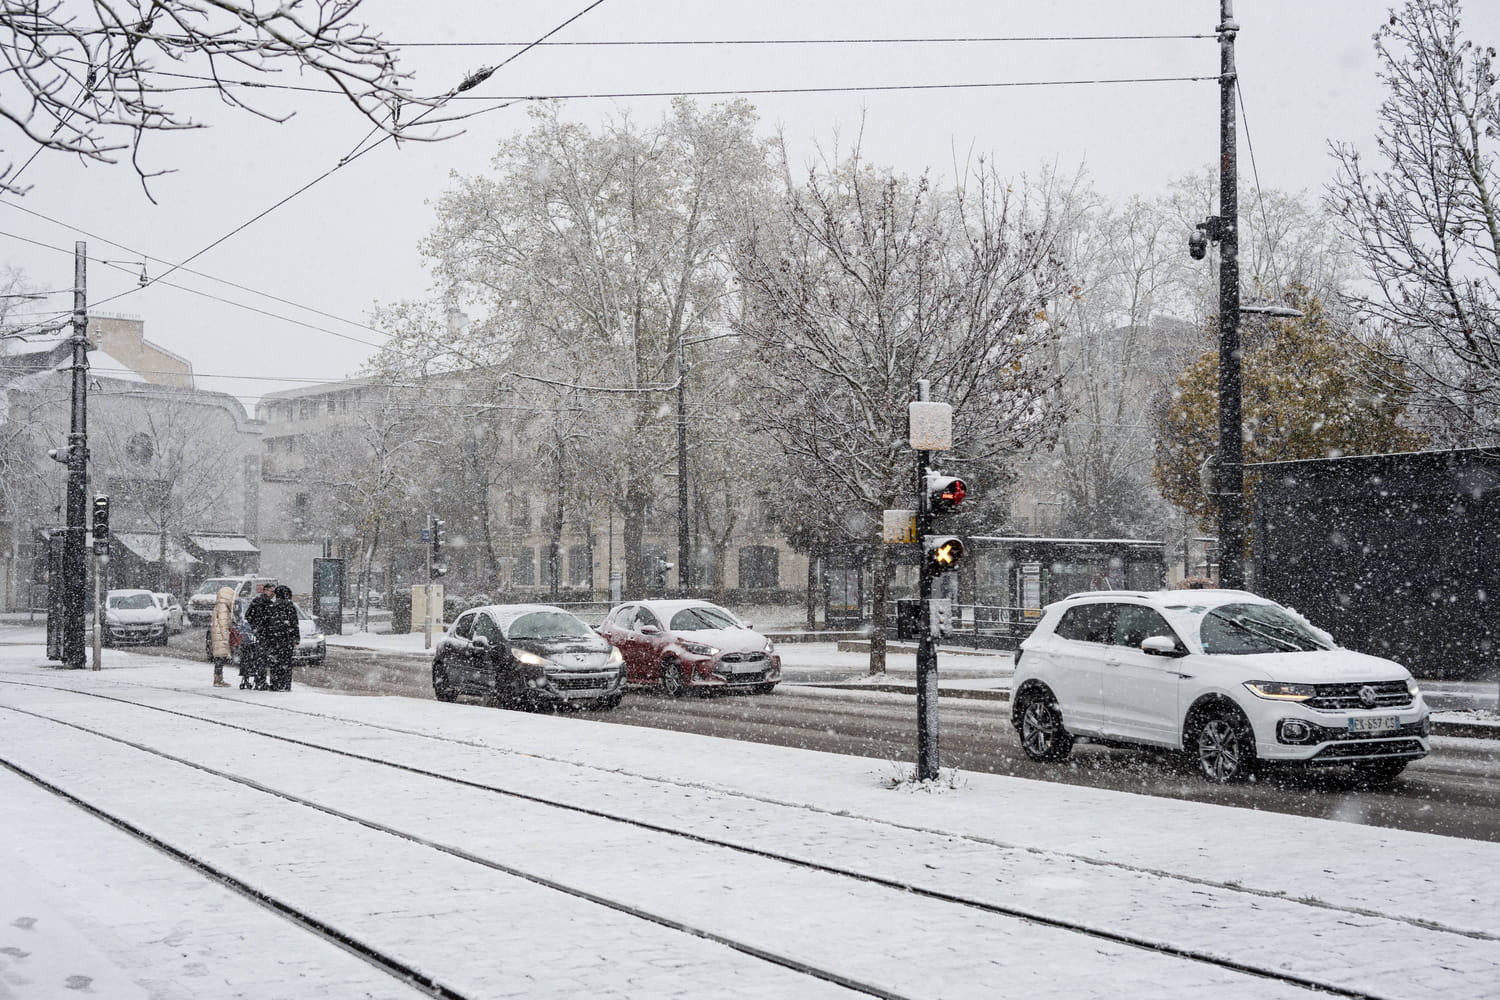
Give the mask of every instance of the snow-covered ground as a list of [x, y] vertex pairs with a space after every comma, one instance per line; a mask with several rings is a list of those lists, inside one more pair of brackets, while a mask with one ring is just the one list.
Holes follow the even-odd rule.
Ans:
[[[0, 667], [0, 997], [335, 998], [433, 995], [360, 959], [350, 943], [373, 948], [458, 997], [790, 997], [794, 996], [1216, 998], [1310, 996], [1309, 983], [1352, 997], [1500, 997], [1500, 845], [983, 774], [950, 775], [921, 786], [891, 762], [414, 699], [346, 697], [306, 688], [280, 695], [209, 688], [205, 664], [106, 650], [101, 672], [56, 670], [31, 646], [1, 646]], [[238, 893], [21, 777], [19, 769], [211, 866], [243, 887]], [[325, 934], [298, 928], [276, 906], [315, 914]]]

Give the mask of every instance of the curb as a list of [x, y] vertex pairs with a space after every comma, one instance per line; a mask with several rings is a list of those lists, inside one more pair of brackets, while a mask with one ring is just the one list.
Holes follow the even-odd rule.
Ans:
[[[1472, 723], [1454, 722], [1434, 720], [1432, 724], [1432, 736], [1500, 740], [1500, 726]], [[809, 687], [857, 691], [867, 691], [916, 695], [916, 684], [883, 683], [879, 684], [853, 684], [837, 682], [796, 683], [796, 687]], [[995, 701], [1010, 702], [1010, 691], [978, 689], [954, 689], [944, 690], [940, 688], [938, 692], [940, 698], [951, 698], [963, 700]]]

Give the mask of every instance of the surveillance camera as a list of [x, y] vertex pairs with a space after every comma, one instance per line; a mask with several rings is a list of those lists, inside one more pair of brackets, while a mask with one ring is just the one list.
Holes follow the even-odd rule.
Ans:
[[1202, 260], [1207, 254], [1207, 238], [1201, 226], [1190, 235], [1188, 243], [1190, 256], [1196, 260]]

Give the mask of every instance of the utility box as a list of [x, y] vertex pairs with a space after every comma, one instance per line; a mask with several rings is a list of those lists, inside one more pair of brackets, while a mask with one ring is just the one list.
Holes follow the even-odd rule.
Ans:
[[898, 599], [896, 603], [896, 638], [901, 641], [918, 641], [927, 624], [924, 618], [920, 601], [915, 599]]

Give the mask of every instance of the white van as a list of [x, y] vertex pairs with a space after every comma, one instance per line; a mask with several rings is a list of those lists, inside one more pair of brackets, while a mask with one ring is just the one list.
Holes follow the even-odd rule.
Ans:
[[187, 610], [188, 620], [195, 625], [203, 625], [209, 623], [218, 590], [224, 587], [229, 587], [235, 590], [237, 599], [250, 599], [262, 584], [269, 584], [275, 586], [278, 582], [277, 578], [253, 576], [238, 576], [240, 577], [214, 578], [205, 580], [189, 599]]

